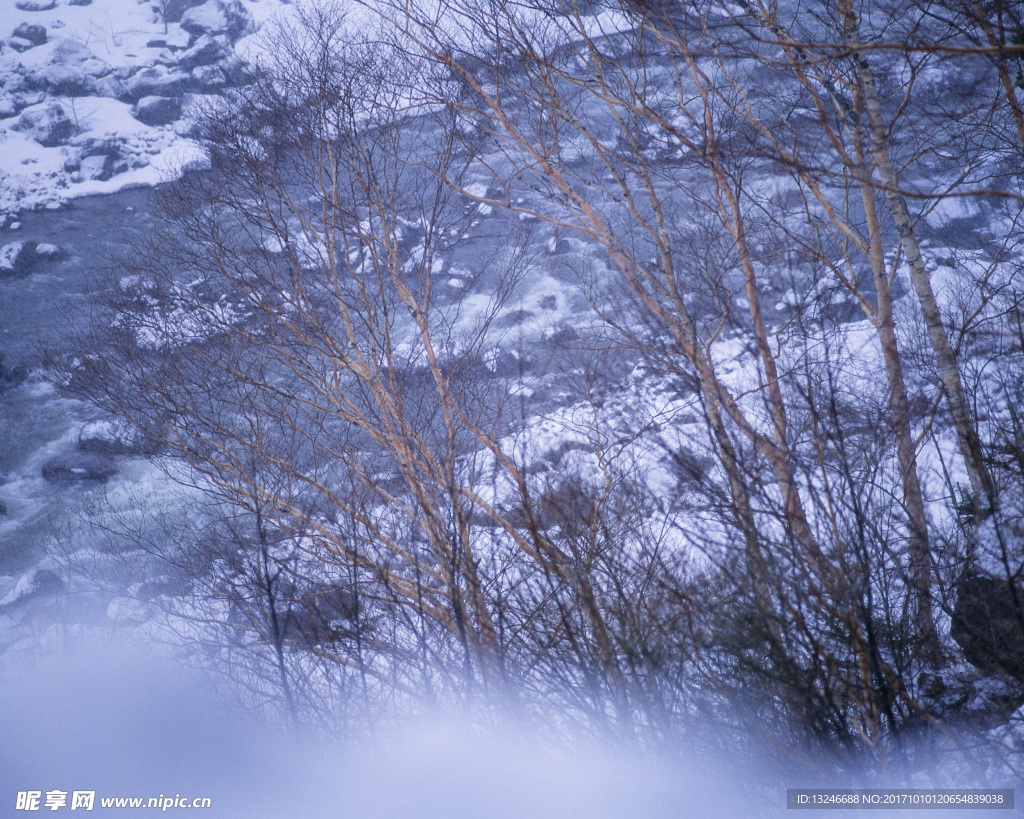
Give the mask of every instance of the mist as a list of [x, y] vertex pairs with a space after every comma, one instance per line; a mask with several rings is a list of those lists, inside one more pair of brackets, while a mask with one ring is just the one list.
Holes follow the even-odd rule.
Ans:
[[[213, 680], [193, 676], [138, 645], [112, 649], [83, 650], [36, 660], [10, 674], [0, 706], [0, 734], [6, 737], [0, 759], [5, 786], [2, 800], [12, 809], [17, 791], [96, 791], [95, 811], [104, 797], [210, 797], [212, 806], [204, 815], [220, 817], [524, 817], [728, 816], [751, 812], [739, 802], [737, 786], [680, 752], [671, 761], [591, 739], [566, 737], [563, 743], [541, 740], [509, 722], [483, 730], [466, 716], [433, 714], [391, 720], [373, 739], [320, 736], [268, 724], [218, 698]], [[770, 797], [778, 809], [786, 802], [782, 789]]]

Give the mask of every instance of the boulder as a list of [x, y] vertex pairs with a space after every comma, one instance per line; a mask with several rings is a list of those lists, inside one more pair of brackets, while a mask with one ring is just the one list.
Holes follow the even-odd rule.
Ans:
[[181, 117], [181, 104], [176, 98], [157, 96], [148, 96], [141, 99], [136, 105], [133, 111], [133, 116], [141, 122], [151, 126], [165, 125], [175, 121]]
[[16, 123], [12, 126], [14, 130], [24, 132], [37, 142], [45, 147], [55, 147], [62, 144], [74, 134], [74, 125], [60, 104], [55, 102], [45, 103], [46, 102], [29, 107], [22, 111]]
[[95, 154], [83, 158], [80, 163], [79, 172], [81, 175], [82, 179], [96, 181], [105, 181], [111, 178], [114, 173], [114, 164], [113, 160], [109, 155], [101, 154]]
[[182, 54], [178, 60], [178, 66], [183, 70], [190, 71], [196, 67], [212, 65], [226, 58], [231, 52], [229, 42], [222, 36], [215, 37], [208, 34], [204, 34], [196, 40], [194, 45]]
[[34, 70], [26, 76], [26, 84], [31, 88], [44, 90], [51, 95], [76, 97], [83, 96], [103, 95], [99, 87], [99, 81], [111, 74], [113, 69], [109, 64], [95, 56], [92, 51], [82, 44], [72, 40], [55, 38], [51, 58], [46, 65]]
[[177, 71], [169, 71], [164, 65], [155, 65], [139, 71], [129, 79], [126, 86], [125, 97], [133, 102], [137, 102], [146, 97], [179, 97], [193, 88], [194, 82], [190, 75]]
[[204, 35], [226, 35], [233, 41], [252, 30], [252, 17], [239, 0], [207, 0], [207, 2], [189, 9], [181, 16], [180, 25], [182, 29], [197, 37]]
[[76, 97], [93, 96], [97, 95], [97, 84], [95, 78], [73, 66], [57, 65], [52, 65], [32, 75], [29, 79], [32, 84], [47, 90], [50, 94], [58, 96]]
[[145, 440], [140, 432], [123, 421], [100, 420], [91, 422], [85, 425], [79, 435], [78, 446], [83, 451], [103, 453], [109, 455], [130, 455], [153, 454], [157, 449]]
[[7, 42], [10, 47], [15, 51], [21, 53], [22, 53], [36, 46], [31, 41], [18, 37], [11, 37]]
[[28, 41], [35, 46], [44, 45], [47, 41], [47, 32], [44, 26], [36, 24], [22, 23], [13, 31], [13, 37], [23, 39]]
[[198, 66], [192, 70], [192, 75], [197, 85], [199, 92], [204, 93], [210, 93], [218, 91], [224, 87], [227, 83], [227, 78], [224, 72], [216, 65], [210, 65], [206, 66]]
[[108, 98], [120, 99], [126, 95], [126, 88], [124, 82], [112, 75], [108, 75], [97, 80], [95, 84], [97, 96], [110, 97]]
[[165, 22], [171, 22], [175, 23], [179, 22], [186, 11], [202, 4], [205, 0], [165, 0], [162, 4], [162, 16]]
[[0, 393], [5, 389], [17, 386], [24, 382], [28, 376], [28, 368], [23, 364], [9, 365], [6, 359], [6, 354], [0, 350]]
[[0, 602], [0, 609], [35, 598], [55, 596], [64, 588], [64, 584], [59, 575], [52, 570], [35, 568], [29, 571], [20, 578], [15, 586]]
[[18, 10], [30, 12], [39, 12], [53, 10], [56, 6], [56, 0], [17, 0], [15, 6]]
[[967, 661], [988, 675], [1004, 673], [1024, 682], [1024, 589], [1012, 586], [1007, 580], [996, 579], [974, 572], [967, 572], [956, 583], [956, 601], [951, 622], [951, 635], [961, 648]]
[[116, 473], [116, 464], [111, 456], [101, 453], [82, 451], [77, 451], [56, 456], [45, 463], [42, 468], [43, 479], [53, 483], [92, 482], [105, 482]]
[[7, 274], [25, 275], [32, 272], [36, 267], [39, 261], [39, 255], [37, 251], [37, 242], [31, 241], [19, 241], [7, 244], [0, 248], [0, 275]]

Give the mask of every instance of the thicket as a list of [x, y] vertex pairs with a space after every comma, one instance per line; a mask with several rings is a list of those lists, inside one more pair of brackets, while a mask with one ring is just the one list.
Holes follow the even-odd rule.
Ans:
[[1000, 2], [556, 2], [379, 0], [348, 12], [312, 7], [273, 35], [254, 84], [231, 92], [196, 124], [212, 166], [160, 191], [161, 220], [146, 244], [119, 262], [118, 280], [82, 338], [70, 385], [142, 432], [175, 479], [192, 488], [188, 507], [107, 528], [108, 548], [149, 573], [148, 597], [255, 701], [301, 720], [366, 725], [422, 701], [491, 709], [649, 743], [682, 739], [696, 748], [743, 748], [814, 775], [883, 769], [895, 759], [937, 784], [952, 769], [1003, 781], [1020, 771], [1012, 714], [1024, 700], [1024, 465], [1020, 166], [1024, 149], [1018, 7]]

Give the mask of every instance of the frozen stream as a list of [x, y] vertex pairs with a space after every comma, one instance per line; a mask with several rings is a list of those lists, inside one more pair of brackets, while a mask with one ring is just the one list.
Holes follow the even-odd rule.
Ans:
[[75, 452], [82, 426], [97, 417], [96, 412], [77, 401], [64, 397], [43, 379], [38, 369], [45, 344], [60, 347], [67, 335], [69, 309], [80, 305], [104, 283], [106, 259], [128, 231], [145, 231], [152, 221], [148, 211], [151, 190], [140, 188], [109, 195], [79, 199], [60, 209], [27, 212], [0, 231], [0, 246], [30, 241], [58, 246], [56, 258], [39, 260], [27, 274], [0, 270], [0, 345], [7, 374], [24, 366], [29, 372], [27, 379], [11, 378], [0, 390], [0, 533], [0, 601], [21, 575], [45, 556], [45, 547], [57, 527], [74, 521], [77, 504], [96, 488], [95, 482], [54, 483], [44, 479], [41, 466], [53, 457]]

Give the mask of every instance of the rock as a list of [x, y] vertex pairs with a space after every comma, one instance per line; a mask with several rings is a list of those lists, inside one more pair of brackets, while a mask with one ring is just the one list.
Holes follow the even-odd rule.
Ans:
[[119, 99], [126, 95], [126, 88], [124, 83], [116, 77], [111, 74], [96, 81], [96, 95], [110, 98]]
[[46, 65], [28, 74], [25, 79], [27, 86], [34, 89], [40, 89], [57, 96], [93, 96], [102, 93], [99, 86], [99, 80], [110, 75], [113, 69], [109, 64], [98, 58], [85, 46], [80, 43], [66, 39], [56, 39], [51, 58]]
[[146, 97], [179, 97], [193, 88], [194, 82], [190, 75], [176, 71], [169, 71], [164, 65], [156, 65], [141, 70], [129, 79], [126, 86], [125, 97], [132, 102], [137, 102]]
[[951, 635], [963, 651], [965, 659], [977, 668], [989, 674], [1005, 673], [1024, 682], [1024, 589], [1012, 587], [1008, 581], [994, 579], [976, 572], [963, 575], [956, 585], [956, 602], [951, 620]]
[[55, 244], [47, 243], [39, 243], [36, 247], [36, 255], [41, 258], [49, 260], [54, 260], [64, 258], [66, 254], [65, 251]]
[[87, 423], [79, 434], [78, 447], [83, 451], [103, 453], [109, 455], [130, 455], [151, 454], [155, 453], [155, 447], [147, 443], [136, 429], [123, 422], [103, 420]]
[[567, 345], [578, 340], [578, 334], [574, 327], [570, 325], [562, 325], [546, 339], [553, 345]]
[[184, 12], [180, 21], [181, 28], [194, 36], [226, 34], [232, 41], [251, 30], [252, 24], [252, 17], [239, 0], [209, 0], [201, 5], [191, 8]]
[[145, 124], [152, 126], [164, 125], [175, 121], [181, 117], [181, 105], [177, 99], [169, 97], [149, 96], [143, 98], [137, 103], [133, 112], [134, 117]]
[[111, 600], [108, 606], [106, 616], [111, 620], [126, 625], [139, 625], [146, 622], [151, 616], [150, 609], [144, 602], [126, 597], [119, 597]]
[[28, 41], [35, 46], [44, 45], [47, 41], [47, 32], [44, 26], [36, 24], [22, 23], [13, 31], [13, 37], [20, 38]]
[[19, 364], [12, 366], [8, 365], [5, 352], [0, 351], [0, 393], [5, 389], [17, 386], [24, 382], [28, 376], [28, 368], [23, 364]]
[[6, 516], [8, 514], [8, 510], [6, 504], [0, 499], [0, 517]]
[[22, 53], [36, 46], [31, 41], [17, 37], [11, 37], [7, 42], [13, 50]]
[[152, 601], [159, 597], [180, 597], [188, 595], [192, 590], [192, 586], [188, 579], [183, 577], [161, 577], [141, 583], [135, 591], [135, 599], [145, 601]]
[[114, 160], [108, 155], [97, 154], [88, 156], [81, 160], [79, 171], [83, 180], [105, 181], [111, 178], [114, 174]]
[[227, 57], [230, 53], [230, 46], [223, 36], [214, 37], [208, 34], [204, 34], [197, 39], [194, 45], [182, 54], [178, 60], [180, 69], [190, 71], [196, 67], [213, 65]]
[[225, 73], [228, 83], [238, 86], [244, 85], [254, 81], [255, 76], [247, 63], [242, 60], [236, 55], [232, 54], [217, 66]]
[[67, 0], [67, 4], [70, 6], [87, 6], [92, 4], [93, 0]]
[[44, 479], [52, 483], [67, 483], [80, 481], [97, 482], [105, 482], [117, 472], [113, 458], [106, 454], [83, 451], [77, 451], [57, 456], [46, 462], [41, 469]]
[[15, 4], [16, 8], [22, 11], [35, 12], [49, 11], [56, 7], [56, 0], [18, 0]]
[[162, 10], [162, 14], [164, 21], [177, 23], [181, 20], [184, 13], [188, 10], [202, 4], [205, 0], [164, 0]]
[[12, 126], [14, 130], [24, 132], [37, 142], [45, 147], [55, 147], [62, 144], [74, 134], [74, 125], [59, 103], [51, 102], [32, 106], [22, 111], [16, 123]]
[[192, 70], [192, 75], [195, 80], [200, 92], [208, 93], [218, 91], [224, 87], [227, 83], [227, 77], [217, 64], [208, 66], [199, 66]]
[[40, 85], [50, 93], [57, 96], [78, 97], [93, 96], [97, 95], [97, 84], [95, 78], [73, 66], [54, 65], [34, 74], [31, 78], [32, 82]]
[[0, 274], [8, 274], [23, 275], [31, 273], [37, 266], [39, 259], [36, 242], [31, 240], [14, 242], [3, 246], [0, 250]]
[[0, 609], [35, 598], [55, 596], [64, 588], [64, 584], [59, 575], [53, 570], [36, 568], [29, 571], [20, 578], [15, 586], [0, 602]]

